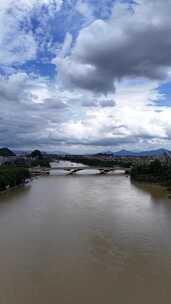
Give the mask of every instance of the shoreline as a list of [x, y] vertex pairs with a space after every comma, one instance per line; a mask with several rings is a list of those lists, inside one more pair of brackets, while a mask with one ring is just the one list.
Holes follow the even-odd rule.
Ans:
[[4, 190], [0, 190], [0, 195], [3, 194], [5, 194], [15, 190], [21, 187], [23, 187], [31, 183], [32, 180], [30, 178], [30, 182], [25, 182], [21, 184], [11, 187], [7, 188], [9, 189]]
[[163, 188], [167, 191], [168, 197], [170, 200], [171, 198], [171, 186], [169, 185], [165, 182], [157, 181], [156, 179], [156, 182], [153, 178], [152, 180], [143, 179], [142, 176], [139, 178], [137, 178], [137, 179], [130, 176], [132, 181], [135, 182], [142, 184], [144, 183], [145, 184], [151, 184], [159, 186]]

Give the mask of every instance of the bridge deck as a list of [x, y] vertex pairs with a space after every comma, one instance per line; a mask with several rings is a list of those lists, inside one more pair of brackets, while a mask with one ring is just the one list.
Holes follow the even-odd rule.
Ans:
[[49, 168], [50, 172], [52, 170], [69, 170], [67, 171], [72, 170], [111, 170], [109, 171], [118, 170], [127, 170], [130, 168], [116, 167], [92, 167], [94, 166], [88, 167], [90, 166], [84, 167], [76, 167], [72, 166], [74, 167], [57, 167]]
[[30, 169], [33, 176], [36, 175], [49, 175], [51, 171], [55, 171], [62, 170], [67, 172], [68, 174], [66, 175], [71, 175], [84, 170], [97, 170], [100, 175], [104, 175], [117, 170], [124, 170], [125, 174], [127, 171], [128, 173], [130, 169], [129, 168], [115, 167], [92, 167], [88, 166], [86, 167], [80, 166], [76, 167], [72, 166], [68, 167], [60, 166], [62, 167], [45, 168], [41, 168], [39, 167]]

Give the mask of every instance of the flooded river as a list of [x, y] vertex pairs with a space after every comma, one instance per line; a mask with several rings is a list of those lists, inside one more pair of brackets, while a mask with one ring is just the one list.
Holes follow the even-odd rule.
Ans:
[[83, 176], [53, 176], [41, 177], [33, 181], [31, 186], [15, 190], [0, 196], [0, 304], [45, 304], [49, 303], [70, 304], [152, 304], [171, 304], [171, 202], [168, 198], [165, 190], [157, 186], [132, 184], [129, 178], [124, 175], [112, 175], [106, 176], [87, 175]]

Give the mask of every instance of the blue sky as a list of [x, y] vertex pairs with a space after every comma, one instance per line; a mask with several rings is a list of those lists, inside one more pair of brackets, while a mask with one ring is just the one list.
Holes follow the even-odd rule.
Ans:
[[[41, 16], [39, 12], [34, 12], [29, 21], [29, 24], [27, 29], [29, 32], [30, 28], [36, 36], [37, 31], [42, 31], [39, 39], [43, 41], [44, 47], [38, 49], [38, 52], [36, 60], [26, 62], [22, 69], [30, 72], [31, 71], [37, 72], [44, 76], [55, 77], [56, 75], [55, 68], [51, 61], [54, 55], [54, 52], [64, 44], [65, 37], [68, 32], [72, 35], [73, 39], [73, 43], [77, 39], [80, 29], [85, 27], [95, 20], [99, 18], [104, 20], [108, 18], [111, 14], [112, 7], [115, 1], [107, 0], [99, 1], [95, 0], [87, 1], [81, 1], [74, 0], [70, 1], [63, 1], [63, 3], [60, 10], [55, 12], [47, 17], [48, 11], [48, 7], [43, 6], [41, 10]], [[45, 32], [42, 29], [42, 23], [44, 23], [44, 18], [46, 19]], [[48, 47], [49, 43], [51, 44], [51, 48]], [[87, 16], [87, 9], [89, 12]]]
[[171, 1], [149, 0], [126, 1], [112, 0], [1, 0], [0, 5], [0, 121], [0, 145], [18, 149], [32, 149], [37, 147], [44, 150], [55, 151], [66, 151], [78, 153], [125, 149], [139, 150], [163, 147], [171, 149], [170, 139], [171, 135], [171, 58], [170, 54], [171, 40], [170, 36], [171, 24], [169, 12], [171, 8]]

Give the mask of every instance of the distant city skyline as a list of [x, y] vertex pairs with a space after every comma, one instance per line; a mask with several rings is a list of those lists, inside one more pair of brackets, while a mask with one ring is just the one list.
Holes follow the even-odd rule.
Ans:
[[171, 22], [170, 17], [171, 1], [151, 0], [122, 1], [117, 0], [0, 0], [0, 7], [0, 146], [10, 148], [14, 150], [32, 150], [36, 148], [45, 151], [62, 151], [72, 153], [90, 153], [125, 150], [137, 151], [152, 150], [160, 148], [171, 149], [171, 58], [170, 54], [171, 44]]

